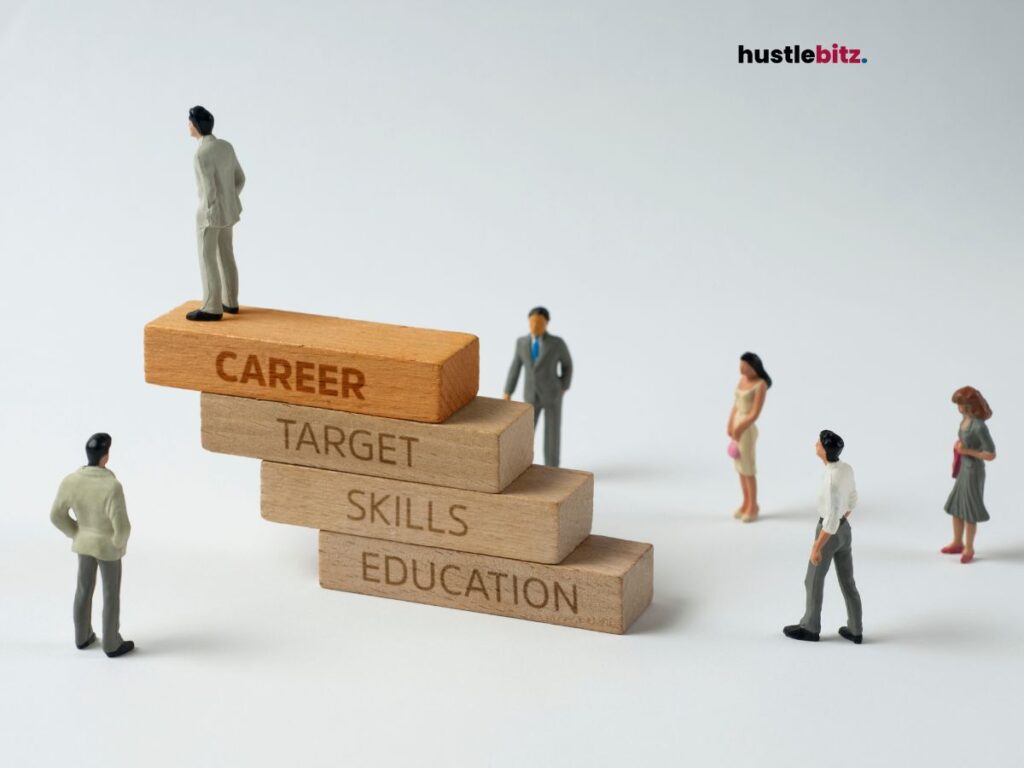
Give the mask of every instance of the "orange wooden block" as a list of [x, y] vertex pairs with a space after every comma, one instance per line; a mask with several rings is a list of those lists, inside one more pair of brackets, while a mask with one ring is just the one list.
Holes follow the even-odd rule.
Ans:
[[198, 302], [189, 302], [145, 325], [145, 377], [150, 383], [208, 392], [407, 420], [440, 423], [475, 397], [479, 384], [479, 340], [473, 335], [250, 307], [216, 322], [186, 321], [185, 313], [200, 306]]

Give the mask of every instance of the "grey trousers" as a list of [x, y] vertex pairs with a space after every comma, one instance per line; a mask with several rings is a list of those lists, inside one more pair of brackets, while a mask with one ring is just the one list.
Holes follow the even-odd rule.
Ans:
[[203, 289], [203, 311], [215, 314], [222, 314], [224, 305], [238, 307], [238, 273], [233, 251], [232, 227], [200, 227], [197, 231], [198, 246]]
[[560, 399], [543, 403], [538, 399], [534, 401], [535, 417], [535, 428], [539, 421], [542, 411], [547, 411], [544, 415], [544, 462], [546, 466], [558, 467], [560, 458], [561, 401]]
[[79, 559], [77, 586], [73, 611], [76, 644], [80, 645], [87, 641], [92, 634], [92, 600], [95, 587], [97, 566], [101, 572], [103, 595], [103, 612], [102, 645], [105, 652], [113, 651], [120, 647], [123, 641], [119, 631], [119, 596], [122, 570], [121, 561], [102, 561], [87, 555], [78, 555]]
[[[863, 633], [861, 599], [854, 578], [852, 554], [852, 533], [850, 525], [844, 520], [836, 534], [828, 538], [822, 549], [822, 556], [820, 564], [816, 566], [809, 562], [805, 580], [806, 598], [806, 608], [800, 626], [814, 633], [820, 633], [821, 615], [823, 599], [824, 581], [834, 559], [839, 583], [847, 608], [847, 627], [854, 634], [859, 635]], [[823, 525], [819, 522], [815, 531], [815, 539], [819, 536]]]

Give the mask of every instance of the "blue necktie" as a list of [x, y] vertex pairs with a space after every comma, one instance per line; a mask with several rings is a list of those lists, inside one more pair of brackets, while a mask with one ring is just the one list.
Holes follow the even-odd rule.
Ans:
[[537, 361], [539, 354], [539, 343], [540, 345], [539, 337], [535, 337], [532, 344], [531, 351], [531, 357], [533, 362]]

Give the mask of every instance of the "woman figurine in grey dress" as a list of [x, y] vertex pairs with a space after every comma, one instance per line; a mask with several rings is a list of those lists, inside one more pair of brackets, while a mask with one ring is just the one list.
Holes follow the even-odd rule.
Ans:
[[[977, 523], [989, 520], [989, 514], [985, 507], [983, 498], [986, 470], [984, 463], [996, 459], [995, 447], [986, 423], [992, 414], [991, 408], [978, 390], [968, 386], [958, 389], [951, 398], [963, 416], [959, 431], [959, 438], [954, 448], [956, 459], [954, 466], [955, 483], [945, 506], [945, 511], [952, 516], [953, 541], [940, 551], [945, 554], [961, 554], [961, 563], [970, 563], [974, 556], [974, 545]], [[966, 530], [966, 544], [963, 538]]]

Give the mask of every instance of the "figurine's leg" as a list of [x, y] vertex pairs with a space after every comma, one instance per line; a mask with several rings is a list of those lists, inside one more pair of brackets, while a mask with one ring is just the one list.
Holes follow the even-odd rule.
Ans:
[[746, 506], [745, 517], [755, 517], [759, 510], [757, 499], [757, 480], [756, 475], [751, 475], [747, 477], [748, 491], [746, 495]]
[[743, 498], [742, 505], [734, 512], [734, 517], [739, 518], [743, 517], [747, 512], [749, 504], [749, 488], [747, 476], [737, 473], [741, 487]]
[[119, 632], [119, 599], [122, 567], [120, 559], [115, 561], [100, 561], [100, 569], [102, 578], [103, 596], [103, 624], [102, 643], [104, 651], [109, 653], [118, 649], [122, 645], [123, 640]]
[[964, 554], [973, 555], [974, 551], [974, 544], [977, 528], [977, 523], [968, 523], [964, 524], [962, 520], [960, 525], [966, 529], [966, 539], [964, 549]]
[[[824, 583], [836, 548], [835, 544], [836, 536], [831, 536], [822, 549], [821, 562], [816, 566], [809, 561], [805, 578], [806, 604], [805, 613], [800, 622], [800, 626], [816, 634], [820, 634], [820, 622], [823, 599], [823, 593]], [[815, 531], [815, 539], [820, 534], [821, 528], [820, 522]]]
[[92, 607], [92, 599], [95, 586], [97, 563], [96, 559], [86, 555], [78, 555], [78, 569], [77, 584], [73, 614], [75, 630], [75, 643], [80, 646], [86, 643], [93, 634], [91, 619]]
[[560, 459], [561, 402], [557, 400], [546, 405], [544, 435], [545, 433], [544, 444], [545, 465], [558, 468]]
[[964, 522], [962, 518], [952, 515], [953, 539], [952, 545], [955, 547], [963, 547], [964, 541]]
[[539, 421], [543, 408], [543, 405], [538, 401], [533, 402], [534, 412], [534, 416], [535, 428]]
[[837, 549], [834, 556], [839, 583], [846, 604], [848, 617], [847, 627], [853, 635], [862, 635], [862, 607], [860, 595], [855, 582], [852, 553], [852, 531], [848, 524], [842, 524], [837, 535], [842, 537], [840, 545]]
[[220, 271], [223, 289], [222, 299], [223, 305], [234, 308], [238, 306], [238, 273], [233, 250], [233, 227], [225, 227], [218, 230], [218, 251]]
[[205, 227], [198, 230], [198, 243], [203, 289], [203, 304], [201, 308], [204, 312], [212, 314], [222, 314], [222, 292], [220, 274], [217, 257], [218, 229], [210, 227]]

